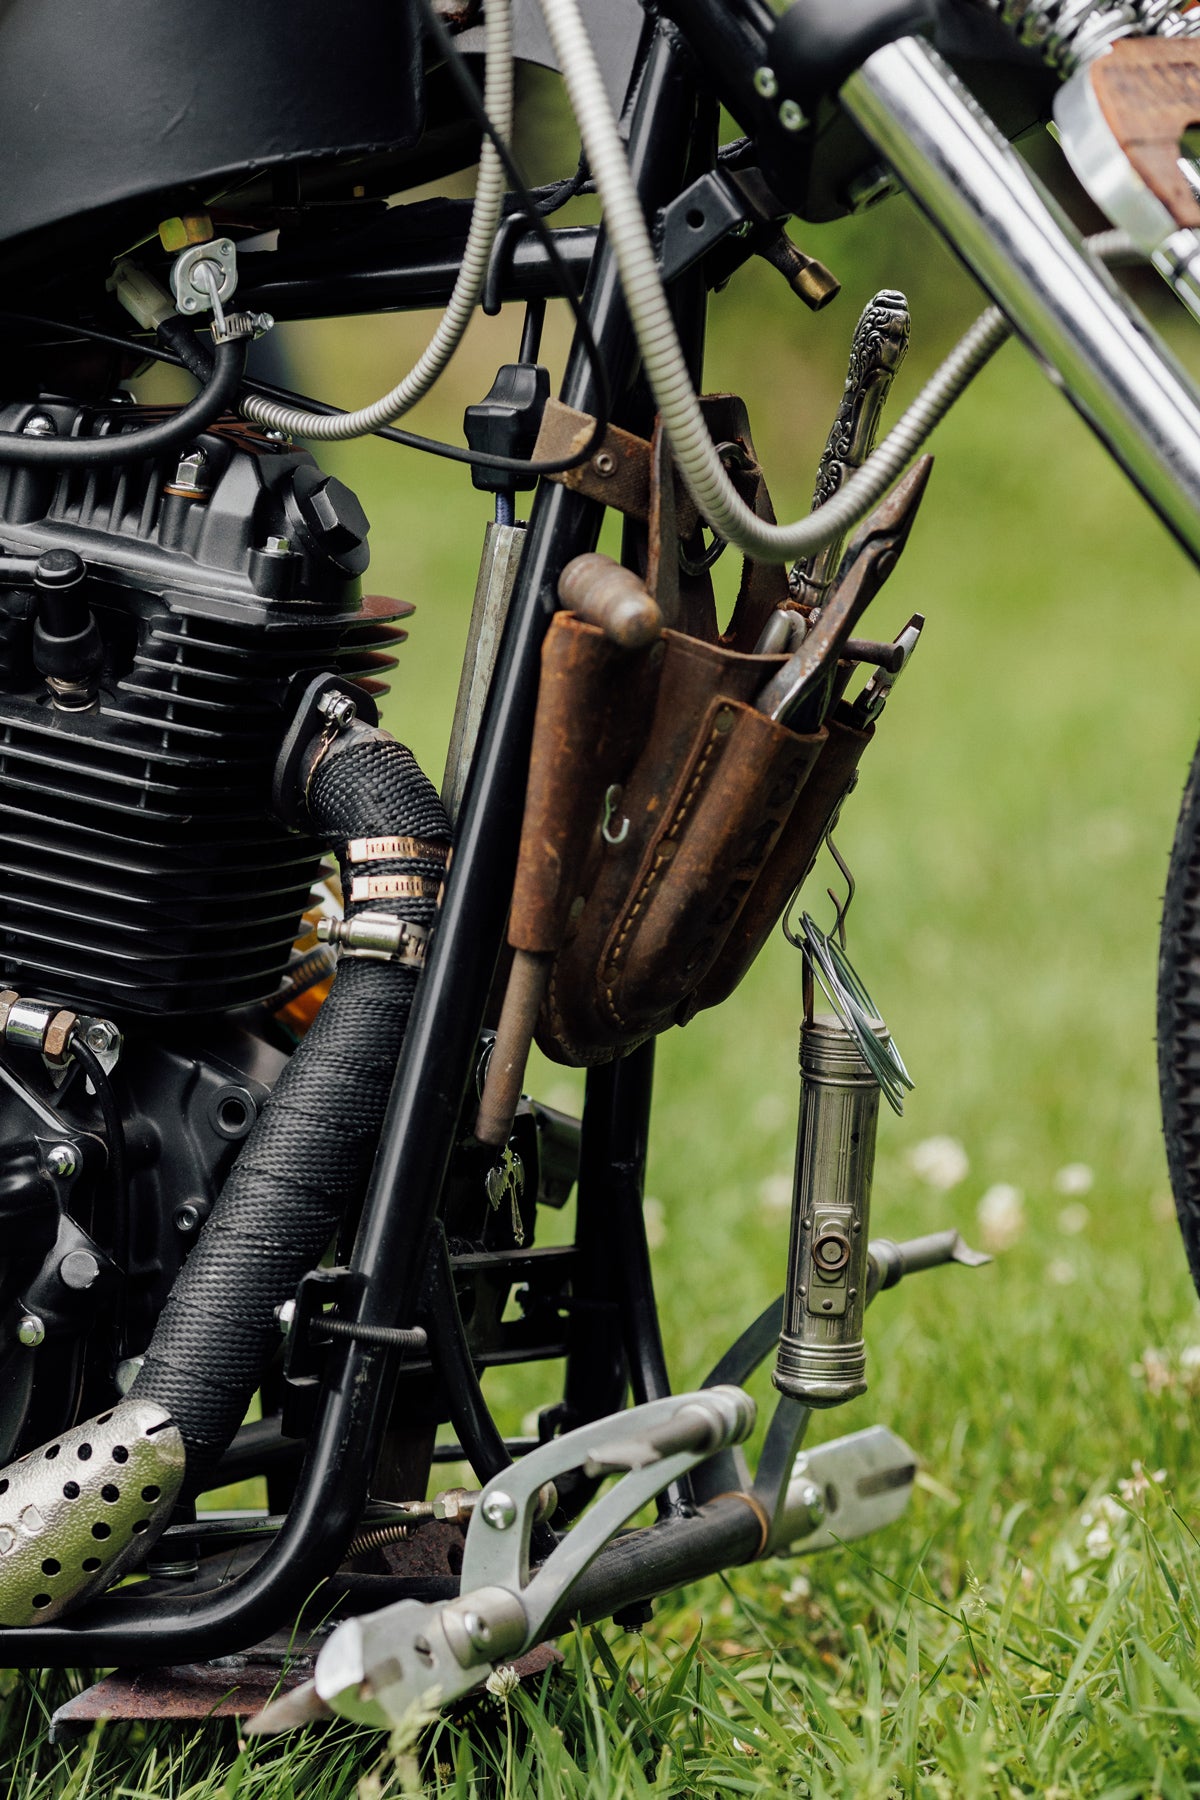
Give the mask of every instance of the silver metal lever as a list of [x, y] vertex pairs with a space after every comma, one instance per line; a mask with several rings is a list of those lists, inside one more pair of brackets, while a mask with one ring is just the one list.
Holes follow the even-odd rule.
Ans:
[[[745, 1439], [755, 1423], [755, 1403], [737, 1387], [719, 1387], [651, 1402], [582, 1427], [535, 1450], [496, 1477], [483, 1490], [468, 1527], [459, 1599], [434, 1605], [407, 1600], [338, 1626], [318, 1657], [310, 1700], [340, 1715], [377, 1727], [393, 1726], [413, 1710], [441, 1706], [477, 1687], [498, 1661], [510, 1659], [538, 1641], [594, 1558], [649, 1500], [704, 1459]], [[530, 1534], [548, 1483], [579, 1467], [594, 1475], [625, 1471], [615, 1486], [598, 1500], [532, 1576], [529, 1564]], [[259, 1733], [285, 1727], [297, 1719], [297, 1697], [288, 1696], [280, 1713], [268, 1706], [254, 1724]]]

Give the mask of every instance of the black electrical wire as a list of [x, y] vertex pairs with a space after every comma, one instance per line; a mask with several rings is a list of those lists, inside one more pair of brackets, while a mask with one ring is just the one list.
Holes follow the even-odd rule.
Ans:
[[[456, 462], [536, 475], [562, 473], [581, 465], [593, 455], [598, 436], [595, 430], [582, 449], [565, 458], [538, 462], [475, 451], [393, 427], [381, 427], [369, 434], [396, 444]], [[148, 342], [124, 338], [112, 333], [27, 312], [0, 308], [0, 316], [60, 333], [78, 336], [133, 356], [191, 370], [192, 359]], [[254, 394], [320, 414], [335, 415], [344, 410], [292, 390], [244, 376], [238, 392]], [[193, 336], [195, 350], [203, 348]], [[603, 411], [596, 426], [605, 419]]]
[[61, 439], [0, 431], [0, 465], [13, 464], [60, 467], [90, 467], [114, 465], [158, 455], [185, 444], [209, 426], [234, 403], [243, 377], [246, 347], [243, 340], [216, 345], [211, 378], [194, 399], [162, 422], [130, 432], [117, 432], [104, 437]]
[[78, 1036], [71, 1041], [71, 1055], [91, 1083], [97, 1098], [104, 1124], [108, 1164], [107, 1172], [111, 1214], [111, 1238], [114, 1260], [123, 1272], [127, 1272], [130, 1242], [126, 1148], [123, 1122], [111, 1079], [97, 1054]]

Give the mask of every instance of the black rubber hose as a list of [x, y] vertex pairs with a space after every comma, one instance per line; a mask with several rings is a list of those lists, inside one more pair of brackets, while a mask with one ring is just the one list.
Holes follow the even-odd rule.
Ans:
[[[338, 1224], [365, 1189], [418, 978], [413, 967], [342, 956], [331, 993], [290, 1061], [244, 1146], [158, 1321], [132, 1393], [167, 1410], [183, 1434], [188, 1458], [186, 1493], [202, 1491], [242, 1420], [279, 1339], [275, 1310], [319, 1262]], [[383, 912], [431, 927], [445, 858], [418, 854], [354, 865], [347, 860], [349, 839], [397, 835], [445, 846], [451, 830], [436, 792], [407, 749], [376, 729], [357, 725], [332, 742], [309, 781], [308, 808], [313, 831], [338, 852], [346, 897], [356, 876], [421, 876], [428, 891], [422, 896], [347, 904], [347, 919]]]
[[12, 464], [63, 467], [107, 466], [153, 457], [186, 444], [210, 426], [221, 414], [234, 408], [244, 373], [247, 342], [240, 340], [216, 345], [210, 379], [193, 400], [160, 423], [130, 431], [115, 431], [106, 436], [79, 438], [40, 437], [8, 432], [0, 433], [0, 465]]

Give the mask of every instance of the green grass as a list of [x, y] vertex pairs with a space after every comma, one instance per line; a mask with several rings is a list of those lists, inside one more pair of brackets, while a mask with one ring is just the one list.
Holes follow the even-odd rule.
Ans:
[[[870, 623], [883, 636], [919, 605], [929, 616], [925, 642], [890, 706], [838, 838], [859, 879], [849, 943], [918, 1080], [903, 1121], [881, 1121], [873, 1226], [896, 1237], [953, 1223], [975, 1238], [980, 1198], [998, 1183], [1022, 1191], [1024, 1228], [990, 1269], [929, 1274], [882, 1298], [869, 1319], [871, 1393], [820, 1424], [824, 1436], [882, 1419], [916, 1447], [923, 1467], [908, 1517], [879, 1538], [814, 1561], [742, 1569], [663, 1601], [645, 1635], [583, 1634], [541, 1692], [491, 1701], [405, 1745], [342, 1729], [238, 1752], [231, 1732], [174, 1735], [110, 1727], [83, 1749], [51, 1750], [42, 1717], [65, 1677], [12, 1678], [0, 1741], [13, 1797], [318, 1795], [600, 1796], [770, 1794], [861, 1796], [1179, 1796], [1200, 1793], [1200, 1454], [1195, 1435], [1200, 1319], [1171, 1216], [1153, 1089], [1153, 993], [1157, 915], [1175, 809], [1197, 733], [1200, 621], [1195, 574], [1022, 351], [1010, 345], [937, 435], [938, 468], [911, 549]], [[800, 993], [799, 959], [777, 938], [730, 1004], [663, 1041], [650, 1175], [660, 1299], [676, 1385], [687, 1386], [782, 1283]], [[781, 514], [804, 508], [857, 309], [877, 285], [906, 285], [916, 301], [910, 394], [972, 311], [970, 289], [921, 226], [904, 213], [797, 236], [846, 275], [846, 297], [812, 321], [768, 269], [746, 273], [716, 305], [710, 383], [745, 391]], [[485, 508], [457, 471], [370, 446], [326, 459], [359, 488], [374, 524], [372, 585], [418, 602], [388, 721], [440, 773]], [[308, 384], [348, 404], [382, 389], [419, 338], [418, 321], [296, 332]], [[515, 343], [512, 320], [485, 324], [421, 419], [448, 432]], [[970, 1171], [947, 1193], [920, 1180], [908, 1152], [939, 1133], [963, 1144]], [[498, 1382], [496, 1400], [508, 1423], [552, 1394], [553, 1370]], [[538, 1090], [562, 1104], [579, 1097], [577, 1075], [543, 1065]], [[1060, 1193], [1055, 1176], [1072, 1163], [1095, 1172], [1086, 1196]]]

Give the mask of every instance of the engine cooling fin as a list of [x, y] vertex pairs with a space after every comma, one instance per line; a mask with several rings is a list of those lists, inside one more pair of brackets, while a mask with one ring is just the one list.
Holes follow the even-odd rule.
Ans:
[[181, 1434], [161, 1406], [126, 1398], [110, 1411], [64, 1433], [6, 1467], [0, 1475], [0, 1625], [12, 1628], [47, 1622], [104, 1590], [135, 1564], [168, 1521], [184, 1478], [185, 1450]]
[[[98, 704], [75, 713], [53, 708], [29, 661], [34, 593], [0, 586], [0, 983], [118, 1014], [183, 1015], [224, 1011], [270, 995], [281, 979], [320, 859], [318, 846], [270, 817], [270, 776], [297, 685], [325, 671], [379, 693], [411, 605], [360, 594], [367, 522], [352, 494], [301, 451], [222, 426], [198, 439], [197, 487], [189, 499], [173, 480], [175, 463], [45, 476], [17, 468], [0, 473], [0, 544], [20, 553], [66, 547], [82, 558], [88, 572], [84, 590], [105, 648]], [[80, 429], [75, 409], [50, 403], [39, 410], [65, 434]], [[0, 425], [20, 428], [20, 408], [9, 408]]]

